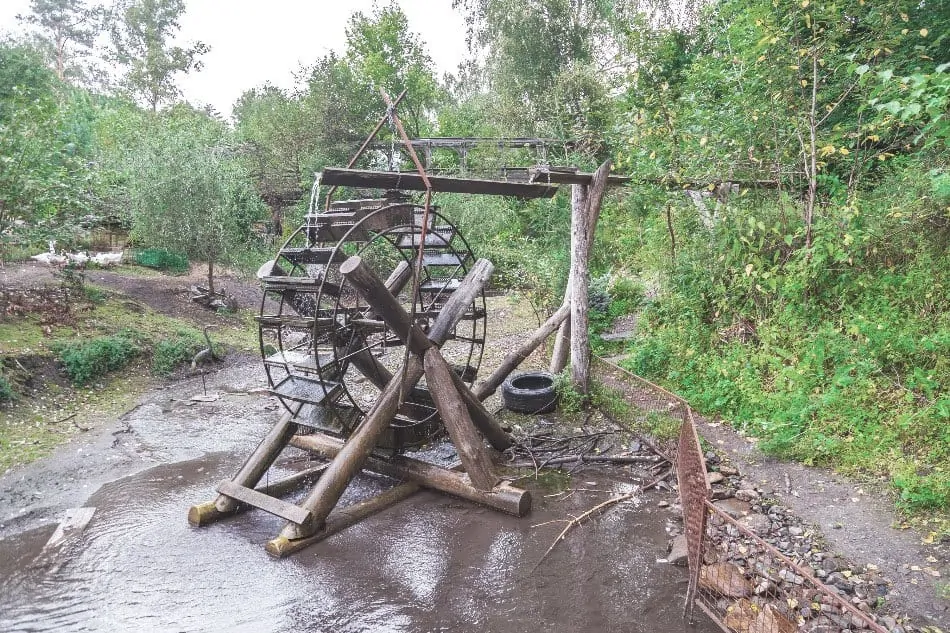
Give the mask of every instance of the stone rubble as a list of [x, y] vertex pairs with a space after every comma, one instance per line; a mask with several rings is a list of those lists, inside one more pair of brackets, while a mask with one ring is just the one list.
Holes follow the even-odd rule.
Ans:
[[[871, 565], [866, 568], [856, 567], [828, 550], [820, 534], [771, 497], [772, 492], [758, 488], [731, 465], [723, 463], [714, 452], [706, 455], [709, 482], [715, 507], [793, 561], [801, 570], [790, 566], [721, 516], [711, 515], [706, 525], [712, 547], [707, 546], [700, 575], [699, 596], [720, 618], [727, 628], [738, 633], [857, 633], [870, 630], [865, 620], [846, 608], [802, 575], [803, 570], [812, 578], [891, 633], [914, 633], [920, 631], [904, 618], [888, 612], [889, 583]], [[687, 546], [680, 515], [668, 522], [668, 530], [672, 538], [667, 562], [686, 566]], [[677, 503], [672, 509], [682, 511]]]

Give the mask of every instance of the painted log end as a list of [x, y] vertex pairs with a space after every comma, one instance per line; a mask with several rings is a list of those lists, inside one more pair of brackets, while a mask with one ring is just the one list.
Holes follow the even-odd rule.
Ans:
[[228, 513], [221, 512], [213, 501], [192, 506], [189, 510], [187, 517], [189, 524], [195, 527], [202, 527], [215, 522], [225, 517]]

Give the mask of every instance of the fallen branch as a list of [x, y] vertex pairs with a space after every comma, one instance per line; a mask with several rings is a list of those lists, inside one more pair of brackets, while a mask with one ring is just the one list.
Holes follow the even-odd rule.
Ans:
[[[587, 455], [579, 454], [550, 458], [552, 459], [545, 460], [541, 467], [578, 462], [582, 463], [589, 462], [603, 462], [619, 464], [632, 463], [657, 463], [665, 460], [660, 456], [649, 455], [645, 456], [637, 455]], [[522, 462], [509, 463], [508, 465], [517, 468], [529, 467], [538, 468], [536, 462]]]
[[529, 573], [529, 575], [534, 573], [547, 557], [555, 548], [560, 541], [564, 539], [568, 532], [595, 513], [603, 509], [624, 501], [634, 498], [636, 494], [639, 490], [633, 492], [617, 496], [600, 503], [586, 511], [580, 515], [569, 520], [567, 525], [560, 533], [548, 549], [535, 565]]

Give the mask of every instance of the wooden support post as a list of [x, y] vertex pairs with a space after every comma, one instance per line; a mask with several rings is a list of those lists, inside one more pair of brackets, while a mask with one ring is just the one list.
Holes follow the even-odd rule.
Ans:
[[467, 407], [456, 389], [456, 385], [452, 378], [453, 372], [436, 348], [431, 348], [424, 353], [424, 367], [428, 387], [444, 424], [457, 451], [465, 471], [476, 488], [480, 490], [489, 490], [493, 488], [498, 479], [493, 472], [492, 465], [485, 450], [482, 438], [478, 433], [468, 412]]
[[570, 313], [570, 305], [564, 305], [556, 312], [537, 330], [516, 349], [509, 353], [495, 371], [483, 382], [475, 386], [473, 392], [476, 398], [483, 400], [491, 395], [504, 381], [509, 374], [567, 319]]
[[[554, 345], [549, 369], [551, 374], [558, 374], [565, 368], [568, 360], [570, 348], [571, 320], [567, 319], [561, 323]], [[575, 218], [587, 213], [588, 188], [586, 184], [571, 184], [572, 236]], [[572, 247], [572, 262], [566, 286], [562, 305], [571, 305], [574, 269], [573, 262], [574, 252]]]
[[[490, 491], [479, 490], [470, 484], [467, 477], [463, 474], [421, 461], [401, 456], [383, 459], [370, 456], [366, 461], [366, 466], [369, 470], [402, 480], [418, 483], [422, 486], [436, 490], [516, 516], [523, 516], [529, 512], [531, 507], [531, 492], [512, 486], [507, 482], [501, 482]], [[314, 453], [328, 459], [333, 459], [340, 451], [344, 444], [341, 440], [320, 434], [297, 436], [292, 440], [291, 445]]]
[[[327, 464], [322, 464], [299, 472], [265, 486], [258, 486], [255, 491], [275, 497], [279, 497], [289, 494], [306, 483], [316, 480], [326, 470]], [[226, 514], [220, 512], [213, 501], [191, 507], [188, 514], [188, 522], [195, 527], [201, 527], [217, 521], [231, 515], [240, 513], [252, 507], [245, 504], [239, 504], [233, 512]]]
[[310, 536], [293, 540], [280, 536], [268, 542], [265, 547], [266, 552], [275, 558], [283, 558], [325, 539], [372, 515], [382, 511], [407, 498], [419, 490], [419, 484], [412, 482], [404, 482], [374, 497], [337, 510], [331, 514], [322, 529]]
[[587, 196], [587, 208], [572, 209], [570, 292], [571, 302], [571, 321], [570, 330], [571, 368], [572, 382], [576, 390], [582, 394], [587, 394], [589, 390], [589, 376], [590, 354], [588, 327], [589, 254], [592, 244], [594, 231], [609, 177], [610, 162], [606, 161], [595, 172]]
[[287, 523], [279, 535], [290, 540], [309, 537], [323, 527], [327, 517], [337, 503], [351, 480], [362, 468], [366, 458], [376, 445], [380, 437], [396, 414], [401, 400], [400, 394], [408, 392], [423, 375], [422, 363], [416, 356], [410, 356], [408, 364], [401, 369], [380, 394], [375, 404], [358, 427], [350, 436], [337, 456], [299, 507], [311, 513], [311, 520], [304, 524]]
[[[297, 425], [292, 421], [294, 415], [286, 411], [257, 447], [233, 479], [234, 483], [252, 489], [266, 472], [297, 430]], [[189, 509], [189, 518], [194, 513], [205, 518], [195, 525], [205, 525], [236, 512], [240, 504], [235, 500], [220, 494], [213, 503], [216, 509], [212, 512], [202, 508], [207, 504], [200, 504]]]

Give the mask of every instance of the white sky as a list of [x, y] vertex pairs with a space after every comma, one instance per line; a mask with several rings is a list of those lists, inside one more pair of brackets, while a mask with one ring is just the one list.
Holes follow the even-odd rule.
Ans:
[[[345, 45], [345, 26], [350, 15], [355, 11], [372, 12], [373, 0], [187, 0], [187, 10], [181, 21], [181, 42], [199, 40], [211, 46], [211, 51], [203, 57], [204, 69], [184, 77], [179, 82], [185, 98], [197, 105], [210, 104], [225, 117], [230, 115], [232, 105], [245, 90], [268, 82], [287, 89], [293, 85], [293, 74], [304, 64], [310, 64], [331, 50], [342, 51]], [[452, 0], [397, 0], [409, 20], [410, 29], [421, 36], [440, 74], [455, 71], [465, 54], [465, 27], [462, 15], [451, 8]], [[29, 12], [29, 0], [0, 0], [0, 32], [15, 32], [21, 30], [15, 15]]]

